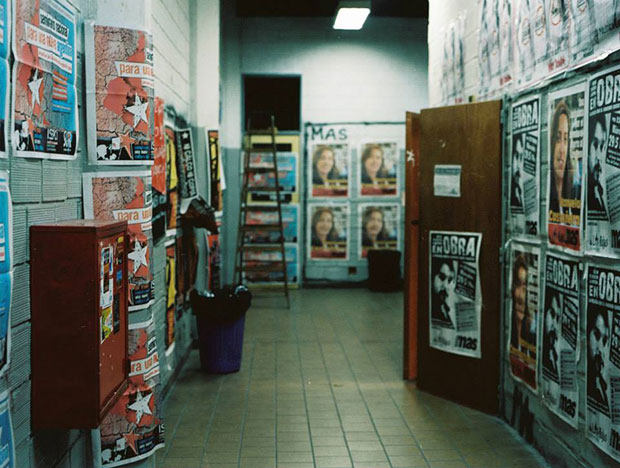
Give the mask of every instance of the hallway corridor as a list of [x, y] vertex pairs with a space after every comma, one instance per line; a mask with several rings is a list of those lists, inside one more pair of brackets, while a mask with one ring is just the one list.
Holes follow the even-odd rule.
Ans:
[[[236, 374], [221, 376], [206, 375], [200, 371], [197, 351], [193, 351], [180, 377], [171, 391], [165, 405], [166, 448], [157, 452], [157, 466], [168, 468], [352, 468], [422, 467], [441, 468], [546, 467], [540, 457], [501, 421], [416, 390], [414, 385], [402, 382], [402, 294], [372, 293], [364, 289], [293, 290], [291, 310], [265, 307], [267, 299], [257, 298], [247, 317], [242, 369]], [[271, 304], [283, 304], [279, 298]]]

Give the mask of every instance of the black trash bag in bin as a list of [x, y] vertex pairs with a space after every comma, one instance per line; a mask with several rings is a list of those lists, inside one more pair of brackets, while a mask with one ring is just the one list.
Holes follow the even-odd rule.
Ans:
[[190, 298], [193, 312], [198, 318], [204, 318], [214, 323], [229, 323], [237, 320], [248, 311], [251, 305], [252, 295], [248, 288], [244, 285], [238, 285], [234, 287], [230, 286], [210, 291], [199, 292], [195, 290], [191, 292]]
[[245, 314], [250, 307], [252, 296], [248, 288], [242, 285], [227, 287], [209, 292], [200, 293], [193, 291], [190, 297], [193, 311], [197, 318], [197, 322], [201, 368], [207, 372], [221, 374], [235, 372], [240, 370], [245, 318]]

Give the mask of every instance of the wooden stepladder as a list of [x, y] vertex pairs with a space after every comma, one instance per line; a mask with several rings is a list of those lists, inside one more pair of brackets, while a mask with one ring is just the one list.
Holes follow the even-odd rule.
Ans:
[[[285, 243], [282, 214], [276, 140], [277, 131], [274, 116], [270, 115], [270, 129], [254, 129], [250, 117], [244, 138], [242, 182], [236, 256], [235, 279], [236, 284], [250, 280], [255, 274], [278, 273], [276, 284], [282, 288], [288, 306], [290, 306], [285, 249]], [[255, 192], [274, 195], [275, 203], [267, 206], [249, 203], [250, 195]], [[272, 221], [259, 224], [248, 222], [252, 213], [276, 213], [268, 218]], [[261, 239], [260, 244], [247, 242], [248, 237], [257, 233], [276, 233]], [[270, 144], [254, 145], [253, 137], [266, 135], [270, 137]]]

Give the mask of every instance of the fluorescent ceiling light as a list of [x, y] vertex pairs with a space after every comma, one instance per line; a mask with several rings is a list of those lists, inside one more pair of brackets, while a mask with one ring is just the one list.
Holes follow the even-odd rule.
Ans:
[[332, 29], [351, 30], [360, 30], [363, 26], [370, 12], [370, 1], [341, 1], [338, 5], [338, 12]]

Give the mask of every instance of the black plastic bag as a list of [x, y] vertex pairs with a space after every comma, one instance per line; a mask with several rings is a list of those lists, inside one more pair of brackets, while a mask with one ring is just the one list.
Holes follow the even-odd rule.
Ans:
[[201, 318], [204, 318], [214, 323], [230, 323], [236, 321], [247, 312], [251, 305], [252, 294], [246, 286], [242, 285], [238, 285], [233, 287], [229, 286], [211, 291], [199, 292], [195, 290], [191, 292], [190, 298], [194, 315]]

